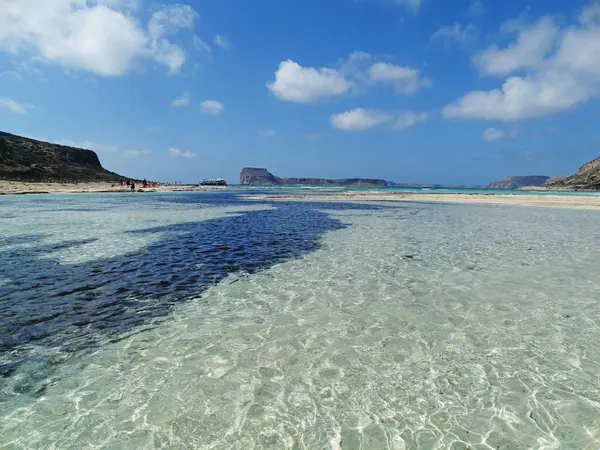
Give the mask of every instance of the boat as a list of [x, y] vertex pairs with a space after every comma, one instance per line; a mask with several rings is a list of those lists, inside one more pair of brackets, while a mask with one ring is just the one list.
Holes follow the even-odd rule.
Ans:
[[207, 179], [203, 180], [198, 184], [201, 186], [226, 186], [228, 185], [225, 179], [220, 178], [216, 178], [214, 179]]

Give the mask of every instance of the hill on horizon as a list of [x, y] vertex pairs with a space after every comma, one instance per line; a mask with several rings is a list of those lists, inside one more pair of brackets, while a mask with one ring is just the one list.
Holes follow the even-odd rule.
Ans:
[[103, 168], [97, 155], [94, 151], [45, 142], [0, 131], [0, 180], [34, 182], [115, 182], [130, 179], [109, 171]]

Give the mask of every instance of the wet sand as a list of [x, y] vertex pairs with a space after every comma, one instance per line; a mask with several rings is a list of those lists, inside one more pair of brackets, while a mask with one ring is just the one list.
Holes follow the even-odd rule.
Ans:
[[555, 194], [487, 194], [475, 193], [471, 194], [461, 193], [430, 193], [382, 192], [378, 193], [360, 192], [349, 192], [345, 193], [323, 194], [250, 195], [243, 198], [259, 200], [275, 200], [324, 201], [394, 201], [417, 202], [488, 204], [532, 206], [560, 207], [584, 209], [600, 209], [600, 193], [596, 196], [574, 196]]

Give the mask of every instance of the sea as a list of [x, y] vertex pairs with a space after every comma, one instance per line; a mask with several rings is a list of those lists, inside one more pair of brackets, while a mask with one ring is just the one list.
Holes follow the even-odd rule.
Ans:
[[179, 193], [26, 195], [0, 197], [0, 449], [361, 449], [600, 449], [600, 284], [598, 274], [600, 247], [600, 211], [499, 205], [384, 202], [278, 201], [252, 200], [240, 195], [264, 190]]

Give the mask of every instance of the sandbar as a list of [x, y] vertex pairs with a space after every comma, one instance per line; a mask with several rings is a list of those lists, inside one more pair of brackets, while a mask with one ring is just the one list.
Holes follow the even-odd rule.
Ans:
[[418, 193], [396, 192], [382, 192], [374, 193], [352, 191], [354, 192], [314, 194], [286, 194], [282, 195], [274, 194], [246, 195], [241, 197], [254, 200], [287, 201], [293, 200], [302, 201], [393, 201], [416, 202], [452, 203], [475, 204], [535, 206], [592, 209], [600, 209], [600, 193], [587, 195], [537, 194], [455, 193]]

